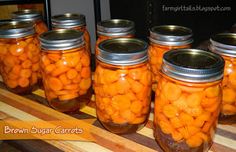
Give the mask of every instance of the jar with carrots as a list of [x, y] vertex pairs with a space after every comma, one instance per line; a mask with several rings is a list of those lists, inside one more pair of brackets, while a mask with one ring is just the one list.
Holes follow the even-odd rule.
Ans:
[[210, 42], [211, 40], [211, 43], [209, 47], [210, 50], [216, 53], [221, 55], [224, 59], [225, 61], [224, 76], [222, 85], [223, 89], [223, 97], [222, 101], [223, 105], [222, 106], [220, 118], [220, 122], [224, 123], [228, 123], [235, 122], [236, 112], [236, 34], [234, 33], [220, 33], [211, 37]]
[[150, 42], [149, 51], [148, 49], [149, 56], [149, 60], [153, 76], [152, 75], [153, 80], [152, 89], [154, 92], [157, 86], [157, 83], [160, 77], [159, 72], [162, 62], [162, 58], [164, 53], [172, 49], [185, 48], [190, 48], [193, 41], [192, 36], [192, 30], [188, 28], [182, 26], [172, 25], [164, 25], [160, 26], [155, 26], [150, 29], [150, 36], [149, 38]]
[[43, 22], [41, 13], [36, 10], [28, 9], [23, 9], [25, 10], [20, 10], [12, 13], [12, 16], [13, 20], [20, 21], [30, 21], [35, 23], [35, 27], [36, 33], [38, 36], [43, 33], [47, 31], [48, 31], [48, 29], [45, 23]]
[[154, 113], [154, 135], [156, 140], [165, 151], [179, 151], [183, 152], [208, 151], [208, 150], [212, 144], [213, 138], [216, 128], [218, 117], [220, 111], [222, 95], [222, 88], [221, 84], [223, 76], [224, 66], [224, 59], [215, 53], [194, 49], [177, 49], [175, 50], [170, 50], [164, 54], [160, 73], [160, 77], [156, 91]]
[[94, 76], [94, 85], [96, 106], [96, 110], [97, 116], [99, 120], [106, 129], [114, 133], [119, 134], [131, 133], [134, 132], [143, 126], [147, 120], [149, 113], [150, 109], [151, 79], [151, 72], [148, 65], [147, 58], [147, 43], [141, 40], [133, 38], [114, 38], [116, 39], [105, 40], [99, 44], [99, 52], [97, 56], [97, 65]]
[[85, 15], [81, 14], [77, 14], [67, 13], [66, 14], [62, 14], [56, 15], [52, 17], [52, 25], [53, 29], [73, 29], [78, 30], [84, 33], [85, 46], [89, 53], [91, 54], [91, 51], [90, 36], [86, 26], [86, 20]]
[[95, 56], [96, 55], [98, 51], [98, 47], [99, 43], [100, 43], [105, 40], [115, 38], [120, 38], [124, 37], [127, 38], [134, 37], [135, 31], [135, 25], [133, 21], [122, 19], [109, 19], [111, 20], [106, 20], [102, 21], [97, 24], [97, 30], [98, 38], [96, 42], [95, 52]]
[[30, 93], [34, 89], [37, 84], [38, 80], [39, 71], [40, 49], [38, 40], [35, 34], [35, 30], [33, 24], [34, 23], [23, 21], [11, 21], [6, 23], [0, 24], [0, 63], [1, 61], [0, 68], [1, 73], [4, 82], [9, 90], [15, 93], [21, 94], [25, 94]]
[[91, 81], [90, 58], [89, 53], [86, 51], [83, 37], [83, 33], [77, 30], [67, 29], [62, 29], [46, 32], [40, 35], [40, 39], [42, 51], [40, 66], [42, 70], [43, 83], [47, 100], [50, 106], [59, 111], [64, 112], [73, 112], [77, 110], [91, 98]]

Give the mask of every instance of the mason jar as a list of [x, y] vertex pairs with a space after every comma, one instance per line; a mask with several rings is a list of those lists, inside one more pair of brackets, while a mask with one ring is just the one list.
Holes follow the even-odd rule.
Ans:
[[155, 138], [162, 148], [166, 151], [197, 152], [195, 151], [208, 151], [213, 141], [213, 136], [215, 132], [218, 118], [220, 111], [222, 96], [222, 88], [221, 84], [223, 76], [224, 66], [224, 59], [215, 53], [194, 49], [177, 49], [175, 50], [170, 50], [164, 54], [160, 73], [160, 77], [156, 91], [154, 113], [154, 134]]
[[152, 89], [154, 92], [157, 86], [157, 83], [160, 77], [159, 72], [162, 62], [162, 58], [164, 53], [172, 49], [183, 48], [190, 48], [193, 41], [192, 36], [192, 30], [188, 28], [182, 26], [172, 25], [163, 25], [159, 26], [155, 26], [150, 29], [150, 36], [149, 38], [150, 42], [149, 51], [148, 49], [149, 56], [149, 60], [153, 76], [152, 75], [153, 81]]
[[84, 33], [85, 46], [89, 53], [91, 54], [91, 51], [90, 36], [86, 26], [86, 20], [85, 15], [81, 14], [77, 14], [67, 13], [66, 14], [62, 14], [56, 15], [52, 17], [52, 25], [53, 29], [75, 29], [80, 31]]
[[129, 38], [134, 37], [135, 31], [135, 24], [133, 21], [122, 19], [111, 19], [109, 20], [105, 20], [98, 23], [97, 24], [97, 30], [98, 38], [96, 42], [95, 52], [95, 56], [96, 55], [98, 51], [98, 47], [99, 43], [100, 43], [105, 40], [115, 38], [120, 38], [124, 37], [125, 38]]
[[43, 21], [42, 19], [42, 15], [37, 10], [25, 9], [24, 10], [20, 10], [12, 13], [12, 16], [13, 20], [20, 21], [30, 21], [35, 23], [35, 27], [36, 33], [39, 37], [40, 34], [45, 32], [49, 30], [48, 29], [46, 25]]
[[24, 21], [11, 21], [4, 23], [0, 24], [0, 63], [1, 61], [0, 68], [1, 74], [4, 82], [9, 90], [15, 93], [21, 94], [25, 94], [30, 93], [34, 89], [37, 84], [38, 80], [39, 71], [40, 49], [38, 40], [35, 34], [35, 29], [34, 31], [33, 23]]
[[41, 61], [40, 65], [42, 70], [43, 83], [47, 100], [50, 106], [59, 111], [64, 112], [73, 112], [77, 110], [87, 102], [91, 97], [91, 81], [90, 58], [89, 53], [86, 51], [83, 37], [83, 33], [77, 30], [67, 29], [62, 29], [46, 32], [40, 35], [40, 39], [42, 51]]
[[97, 65], [96, 70], [94, 76], [94, 84], [96, 107], [96, 111], [98, 119], [106, 129], [114, 133], [119, 134], [130, 133], [134, 132], [143, 126], [147, 121], [150, 109], [151, 78], [151, 71], [149, 71], [148, 63], [147, 59], [147, 43], [141, 40], [133, 38], [117, 38], [115, 39], [105, 40], [99, 44], [97, 59]]
[[236, 34], [234, 33], [221, 33], [215, 35], [211, 37], [210, 42], [211, 42], [209, 48], [211, 51], [220, 55], [224, 58], [225, 62], [224, 72], [224, 76], [222, 85], [223, 89], [223, 95], [222, 104], [223, 104], [221, 109], [220, 122], [231, 122], [233, 119], [235, 123], [236, 109]]

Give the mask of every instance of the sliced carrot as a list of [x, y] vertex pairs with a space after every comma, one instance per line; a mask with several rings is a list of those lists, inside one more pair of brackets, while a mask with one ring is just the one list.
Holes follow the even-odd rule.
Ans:
[[229, 82], [234, 86], [236, 86], [236, 78], [235, 80], [236, 76], [236, 72], [235, 71], [233, 72], [229, 75]]
[[117, 124], [122, 124], [127, 123], [127, 120], [120, 116], [119, 113], [114, 113], [116, 114], [111, 115], [112, 121]]
[[173, 131], [171, 134], [173, 139], [178, 142], [179, 141], [183, 139], [183, 135], [177, 131]]
[[209, 141], [209, 137], [205, 134], [203, 132], [199, 132], [194, 135], [195, 136], [199, 136], [204, 142], [208, 142]]
[[90, 64], [90, 60], [89, 55], [84, 53], [82, 57], [81, 56], [81, 61], [82, 65], [88, 67]]
[[54, 77], [50, 77], [48, 80], [49, 86], [53, 91], [57, 91], [62, 90], [63, 86], [63, 85], [59, 79]]
[[111, 117], [104, 112], [100, 110], [96, 110], [96, 114], [97, 114], [99, 120], [103, 122], [108, 122], [110, 118]]
[[38, 76], [36, 72], [33, 72], [31, 76], [30, 84], [32, 85], [36, 84], [38, 80]]
[[31, 76], [32, 72], [30, 69], [22, 69], [20, 72], [20, 77], [25, 78], [29, 78]]
[[217, 103], [216, 103], [209, 107], [203, 108], [207, 111], [210, 112], [214, 112], [218, 110], [220, 105], [220, 101]]
[[33, 58], [32, 56], [31, 62], [32, 60], [32, 63], [38, 63], [40, 61], [40, 57], [39, 54], [36, 54]]
[[18, 57], [19, 59], [23, 61], [27, 60], [27, 55], [28, 54], [24, 53], [19, 56]]
[[47, 57], [51, 60], [55, 62], [59, 61], [61, 58], [61, 54], [57, 53], [52, 53], [54, 54], [51, 53], [46, 55], [48, 56]]
[[115, 90], [116, 89], [118, 93], [123, 94], [124, 94], [128, 92], [131, 86], [130, 85], [127, 79], [122, 77], [116, 82], [115, 83], [115, 88], [116, 86]]
[[61, 74], [59, 77], [59, 78], [63, 85], [66, 85], [71, 84], [71, 80], [69, 80], [65, 74]]
[[137, 68], [129, 70], [128, 76], [132, 79], [135, 80], [140, 80], [143, 73], [142, 69], [141, 71], [140, 68]]
[[131, 104], [130, 110], [134, 113], [137, 114], [141, 113], [142, 107], [142, 103], [139, 101], [133, 101]]
[[66, 100], [70, 100], [75, 98], [78, 97], [78, 93], [74, 93], [72, 94], [68, 94], [59, 96], [59, 100], [63, 100], [61, 101]]
[[113, 83], [109, 85], [104, 85], [103, 90], [104, 88], [104, 92], [108, 94], [110, 96], [114, 96], [118, 94], [117, 90], [118, 91], [116, 88], [116, 84]]
[[10, 79], [15, 80], [19, 78], [19, 75], [12, 73], [8, 73], [8, 76], [6, 76]]
[[236, 106], [229, 104], [223, 104], [222, 109], [223, 114], [227, 115], [231, 115], [236, 114]]
[[201, 102], [203, 97], [202, 93], [193, 93], [188, 96], [187, 97], [186, 101], [188, 105], [190, 108], [194, 108], [199, 106]]
[[76, 90], [80, 87], [79, 86], [78, 84], [70, 84], [66, 85], [62, 88], [69, 90]]
[[227, 88], [223, 88], [223, 100], [222, 98], [224, 104], [225, 103], [229, 103], [230, 104], [236, 101], [236, 93], [233, 89]]
[[54, 69], [55, 71], [56, 67], [55, 64], [50, 64], [46, 65], [45, 69], [44, 69], [46, 73], [51, 73]]
[[20, 75], [19, 74], [21, 70], [21, 66], [19, 65], [15, 65], [12, 69], [12, 71], [11, 72], [16, 75]]
[[43, 54], [41, 60], [44, 66], [46, 66], [50, 64], [50, 61], [45, 54]]
[[159, 121], [159, 125], [163, 133], [167, 134], [171, 134], [174, 130], [174, 129], [171, 125], [169, 121], [161, 121], [163, 120]]
[[180, 113], [179, 117], [183, 124], [184, 123], [186, 125], [190, 125], [194, 122], [194, 118], [191, 116], [183, 112], [181, 113]]
[[68, 79], [73, 79], [77, 77], [78, 73], [75, 69], [71, 69], [67, 71], [66, 75]]
[[152, 78], [151, 73], [148, 69], [145, 73], [144, 71], [140, 79], [140, 82], [144, 85], [150, 85], [151, 80]]
[[204, 108], [211, 107], [217, 104], [220, 100], [220, 98], [219, 97], [209, 98], [205, 98], [207, 97], [203, 98], [203, 99], [201, 103], [201, 104]]
[[69, 69], [69, 67], [65, 66], [62, 66], [58, 67], [52, 71], [51, 75], [55, 77], [60, 75], [68, 71]]
[[182, 125], [184, 125], [178, 117], [174, 117], [170, 119], [170, 121], [172, 125], [174, 128], [179, 128], [184, 126]]
[[105, 69], [104, 68], [103, 74], [105, 83], [109, 84], [110, 83], [117, 82], [115, 81], [119, 80], [120, 75], [119, 74], [119, 73], [114, 70], [113, 72], [113, 70]]
[[194, 126], [198, 127], [202, 127], [207, 120], [208, 122], [210, 118], [211, 120], [211, 116], [210, 112], [205, 112], [203, 113], [197, 117], [196, 118], [193, 123]]
[[163, 111], [164, 115], [168, 117], [168, 118], [172, 118], [178, 116], [179, 114], [179, 113], [178, 109], [174, 106], [170, 104], [167, 105], [166, 104], [163, 108]]
[[112, 102], [116, 102], [118, 104], [118, 108], [121, 110], [123, 110], [127, 109], [131, 106], [131, 102], [127, 96], [125, 95], [116, 95], [118, 96], [114, 96], [112, 99]]
[[128, 109], [125, 110], [120, 112], [121, 117], [122, 117], [128, 121], [129, 123], [133, 123], [132, 122], [135, 118], [135, 114], [133, 113]]
[[24, 77], [22, 77], [18, 79], [18, 82], [19, 86], [23, 87], [23, 88], [28, 86], [30, 82], [28, 81], [30, 80]]
[[163, 88], [162, 92], [167, 98], [167, 99], [172, 101], [177, 100], [180, 96], [182, 91], [181, 90], [176, 84], [169, 82], [167, 82]]
[[130, 83], [132, 90], [134, 93], [141, 93], [142, 89], [143, 91], [144, 85], [138, 81], [131, 81], [134, 83]]
[[83, 67], [81, 70], [81, 77], [84, 78], [89, 78], [91, 75], [91, 71], [89, 67]]
[[32, 62], [30, 60], [26, 60], [21, 64], [23, 68], [30, 68], [32, 66]]
[[79, 61], [79, 64], [78, 62], [75, 68], [79, 73], [82, 69], [82, 65]]
[[203, 111], [202, 107], [200, 106], [196, 106], [198, 107], [190, 108], [185, 109], [185, 112], [192, 116], [196, 117], [201, 115]]
[[134, 93], [129, 91], [130, 92], [127, 92], [126, 96], [127, 94], [127, 96], [131, 101], [136, 100], [137, 100], [137, 98]]
[[6, 82], [7, 86], [11, 88], [16, 88], [18, 84], [19, 83], [15, 80], [8, 79]]
[[205, 92], [206, 97], [213, 98], [219, 96], [220, 92], [220, 88], [217, 84], [217, 86], [214, 86], [206, 88], [204, 92]]
[[37, 72], [35, 71], [39, 71], [40, 67], [39, 63], [34, 63], [32, 66], [32, 71]]
[[182, 94], [177, 100], [172, 102], [172, 104], [180, 109], [180, 110], [184, 110], [184, 109], [188, 108], [187, 99], [187, 98], [186, 94]]
[[15, 56], [19, 56], [24, 53], [24, 48], [18, 45], [14, 44], [10, 46], [9, 50], [11, 54]]
[[198, 147], [203, 143], [203, 140], [198, 136], [194, 136], [190, 137], [190, 138], [186, 140], [186, 142], [188, 145], [188, 146], [193, 148]]
[[129, 123], [134, 124], [141, 124], [145, 122], [146, 118], [146, 116], [141, 116], [143, 117], [137, 117], [131, 122]]
[[90, 88], [92, 80], [91, 82], [91, 78], [86, 78], [88, 79], [81, 79], [80, 84], [79, 82], [79, 86], [82, 90], [86, 90]]

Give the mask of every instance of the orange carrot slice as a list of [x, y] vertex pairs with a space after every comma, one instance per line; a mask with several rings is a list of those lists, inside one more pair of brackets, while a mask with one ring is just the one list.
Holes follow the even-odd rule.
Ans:
[[62, 90], [63, 86], [63, 85], [59, 79], [54, 77], [50, 77], [52, 78], [48, 78], [50, 79], [48, 80], [50, 88], [54, 91], [57, 91]]
[[180, 88], [175, 84], [170, 82], [166, 82], [168, 83], [164, 85], [166, 86], [164, 86], [162, 91], [163, 91], [162, 93], [168, 98], [166, 99], [173, 101], [173, 100], [177, 100], [180, 96], [182, 92]]
[[23, 88], [28, 86], [30, 82], [28, 81], [30, 80], [24, 77], [20, 77], [22, 78], [19, 78], [18, 82], [19, 86], [23, 87]]
[[73, 79], [77, 77], [78, 73], [75, 69], [71, 69], [67, 71], [66, 75], [68, 79]]
[[235, 102], [236, 98], [236, 93], [233, 89], [227, 88], [223, 88], [223, 103], [227, 103], [231, 104], [231, 103]]

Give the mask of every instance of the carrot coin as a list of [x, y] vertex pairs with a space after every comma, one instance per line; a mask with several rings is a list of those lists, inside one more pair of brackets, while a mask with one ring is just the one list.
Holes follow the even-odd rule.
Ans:
[[50, 77], [52, 78], [49, 78], [49, 82], [48, 80], [50, 88], [54, 91], [58, 91], [62, 89], [63, 87], [63, 85], [59, 79], [54, 77]]
[[89, 67], [83, 67], [81, 70], [81, 77], [85, 78], [89, 78], [91, 74], [91, 71]]
[[178, 116], [179, 114], [179, 113], [178, 109], [174, 106], [170, 104], [167, 105], [166, 104], [163, 108], [163, 111], [164, 115], [168, 117], [168, 118], [172, 118]]
[[90, 88], [91, 84], [91, 78], [86, 78], [88, 79], [81, 79], [80, 84], [79, 82], [79, 86], [82, 90], [86, 90]]
[[30, 68], [32, 66], [32, 62], [30, 60], [26, 60], [22, 63], [22, 67], [25, 68]]
[[220, 87], [217, 85], [218, 86], [214, 86], [206, 88], [204, 92], [205, 92], [206, 97], [213, 98], [219, 96], [220, 91]]
[[141, 113], [142, 108], [142, 104], [138, 101], [133, 101], [131, 104], [130, 110], [134, 113], [138, 114]]
[[29, 78], [31, 76], [32, 72], [30, 69], [22, 69], [20, 72], [20, 77], [27, 78]]
[[202, 95], [203, 97], [202, 93], [193, 93], [188, 96], [187, 97], [186, 101], [188, 105], [190, 108], [194, 108], [199, 106], [202, 100]]
[[22, 77], [20, 78], [19, 78], [18, 82], [19, 86], [23, 87], [23, 88], [28, 86], [29, 84], [29, 79]]
[[59, 98], [61, 101], [66, 100], [70, 100], [75, 98], [79, 96], [78, 95], [77, 93], [72, 93], [74, 94], [68, 94], [59, 96]]
[[198, 136], [194, 136], [190, 137], [190, 138], [186, 140], [186, 142], [189, 146], [190, 147], [195, 148], [193, 147], [198, 147], [202, 144], [203, 140]]
[[163, 90], [162, 90], [164, 95], [168, 98], [167, 99], [172, 101], [177, 100], [180, 96], [182, 92], [180, 88], [175, 84], [170, 82], [167, 82], [163, 88]]
[[75, 69], [71, 69], [67, 71], [66, 75], [68, 79], [73, 79], [77, 77], [78, 73]]
[[231, 104], [231, 103], [235, 102], [236, 96], [236, 94], [234, 90], [229, 88], [223, 88], [223, 103], [227, 103]]

